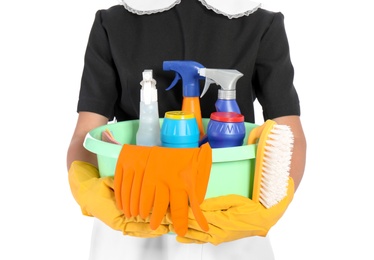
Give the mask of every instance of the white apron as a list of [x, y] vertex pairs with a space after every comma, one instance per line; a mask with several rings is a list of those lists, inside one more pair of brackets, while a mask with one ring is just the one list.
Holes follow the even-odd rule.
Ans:
[[165, 235], [155, 238], [140, 238], [128, 236], [124, 236], [121, 232], [112, 229], [96, 218], [94, 222], [89, 260], [240, 260], [244, 259], [257, 260], [274, 260], [272, 248], [268, 237], [250, 237], [230, 242], [220, 244], [216, 246], [208, 243], [204, 244], [184, 244], [176, 241], [175, 235]]

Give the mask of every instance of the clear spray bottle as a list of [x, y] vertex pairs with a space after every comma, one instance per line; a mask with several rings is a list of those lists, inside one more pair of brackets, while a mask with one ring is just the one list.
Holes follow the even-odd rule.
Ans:
[[156, 82], [153, 78], [153, 70], [144, 70], [142, 75], [143, 79], [140, 83], [142, 87], [140, 91], [140, 107], [139, 126], [138, 130], [136, 134], [136, 144], [144, 146], [161, 146], [160, 133], [160, 125], [158, 107], [158, 100], [157, 95]]

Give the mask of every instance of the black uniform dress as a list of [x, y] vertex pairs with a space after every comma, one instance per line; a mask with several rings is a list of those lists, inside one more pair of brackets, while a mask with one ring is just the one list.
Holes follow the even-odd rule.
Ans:
[[[264, 119], [300, 114], [298, 95], [293, 84], [293, 67], [291, 63], [288, 43], [282, 14], [260, 9], [249, 15], [234, 19], [229, 19], [208, 9], [196, 0], [184, 0], [179, 4], [167, 11], [150, 15], [139, 15], [129, 12], [121, 5], [98, 11], [94, 20], [87, 47], [77, 110], [94, 112], [118, 121], [135, 119], [139, 118], [140, 83], [142, 79], [142, 72], [146, 69], [152, 69], [154, 78], [157, 82], [159, 111], [161, 117], [167, 111], [181, 109], [182, 97], [182, 85], [177, 85], [172, 90], [165, 91], [174, 78], [174, 72], [163, 71], [162, 66], [164, 60], [194, 60], [209, 68], [236, 69], [245, 75], [237, 81], [237, 102], [247, 122], [255, 122], [253, 101], [257, 98], [263, 109]], [[143, 260], [190, 259], [218, 260], [223, 259], [274, 259], [269, 238], [251, 237], [215, 246], [208, 244], [185, 244], [177, 243], [174, 236], [170, 235], [149, 239], [129, 237], [112, 230], [96, 219], [92, 237], [91, 260], [112, 259], [139, 259]], [[214, 110], [218, 94], [218, 86], [212, 85], [201, 101], [202, 116], [207, 119]]]
[[[260, 9], [248, 16], [235, 19], [229, 19], [206, 8], [196, 0], [184, 1], [167, 11], [150, 15], [137, 15], [129, 12], [121, 5], [97, 12], [89, 39], [86, 55], [78, 106], [78, 111], [88, 111], [98, 113], [111, 119], [115, 118], [119, 121], [139, 118], [140, 83], [143, 70], [152, 68], [154, 77], [157, 82], [159, 110], [160, 117], [168, 110], [181, 110], [182, 92], [182, 85], [176, 86], [169, 91], [165, 90], [173, 80], [175, 72], [163, 71], [162, 66], [164, 60], [194, 60], [209, 68], [236, 69], [245, 75], [237, 81], [237, 102], [247, 122], [254, 122], [254, 114], [253, 101], [257, 98], [263, 109], [264, 119], [300, 114], [298, 95], [293, 84], [293, 67], [291, 63], [288, 43], [282, 14]], [[201, 100], [202, 117], [208, 118], [215, 109], [214, 105], [218, 96], [218, 86], [212, 85]]]

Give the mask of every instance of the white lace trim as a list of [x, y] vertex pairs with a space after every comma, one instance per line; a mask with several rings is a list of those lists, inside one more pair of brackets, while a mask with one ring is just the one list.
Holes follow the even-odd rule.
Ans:
[[[256, 11], [261, 7], [261, 3], [259, 3], [247, 0], [199, 0], [206, 8], [213, 11], [218, 14], [224, 15], [230, 19], [237, 18], [244, 16], [248, 16]], [[128, 11], [138, 15], [147, 15], [162, 12], [169, 10], [175, 6], [175, 5], [180, 4], [181, 0], [119, 0], [119, 3], [125, 7]], [[192, 1], [190, 0], [183, 0], [186, 1]]]
[[153, 1], [132, 0], [119, 0], [119, 3], [125, 7], [128, 11], [138, 15], [147, 15], [166, 11], [172, 8], [181, 2], [181, 0], [171, 0], [173, 1], [168, 0], [160, 1], [161, 0]]
[[256, 11], [261, 7], [261, 3], [246, 0], [234, 1], [221, 1], [213, 0], [207, 1], [203, 0], [199, 0], [206, 8], [212, 10], [218, 14], [224, 15], [230, 19], [237, 18], [244, 16], [248, 16]]

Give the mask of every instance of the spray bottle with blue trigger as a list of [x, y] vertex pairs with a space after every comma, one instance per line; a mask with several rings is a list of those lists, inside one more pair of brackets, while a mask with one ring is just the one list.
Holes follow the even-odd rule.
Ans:
[[205, 67], [199, 63], [194, 61], [182, 60], [176, 60], [174, 61], [163, 61], [163, 70], [168, 71], [175, 71], [176, 73], [175, 77], [172, 83], [166, 90], [169, 90], [175, 86], [180, 79], [182, 82], [183, 92], [182, 111], [189, 112], [193, 112], [195, 116], [198, 126], [200, 134], [200, 138], [204, 136], [204, 129], [202, 121], [201, 111], [200, 104], [200, 87], [199, 80], [204, 79], [204, 77], [200, 76], [198, 70]]

